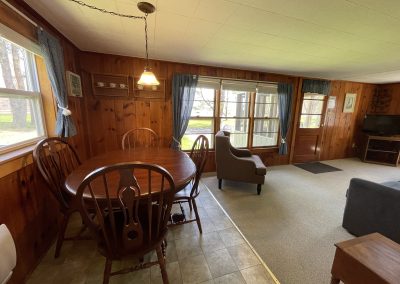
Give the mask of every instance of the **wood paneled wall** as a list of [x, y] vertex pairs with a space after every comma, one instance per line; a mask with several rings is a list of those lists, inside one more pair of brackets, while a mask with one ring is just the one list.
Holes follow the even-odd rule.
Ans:
[[26, 277], [36, 266], [49, 248], [55, 237], [58, 228], [57, 223], [58, 211], [57, 204], [47, 188], [42, 178], [36, 174], [33, 164], [28, 165], [23, 165], [21, 169], [0, 179], [0, 224], [6, 224], [12, 235], [16, 246], [17, 254], [17, 264], [10, 282], [15, 284], [24, 283]]
[[[32, 163], [32, 154], [28, 153], [24, 157], [4, 163], [0, 165], [0, 224], [6, 224], [10, 231], [16, 244], [17, 254], [17, 265], [9, 283], [24, 283], [26, 278], [39, 262], [54, 240], [57, 230], [58, 206], [55, 200], [50, 194], [41, 176], [36, 173], [35, 167]], [[64, 51], [65, 69], [80, 73], [78, 58], [78, 49], [31, 9], [24, 1], [12, 0], [10, 2], [18, 9], [22, 11], [34, 21], [51, 32], [60, 39]], [[48, 135], [55, 136], [54, 127], [56, 106], [52, 97], [52, 91], [43, 60], [38, 58], [37, 63], [40, 86], [43, 97]], [[27, 20], [0, 1], [0, 22], [32, 40], [37, 41], [36, 28]], [[73, 114], [73, 118], [76, 122], [79, 134], [70, 140], [82, 157], [86, 157], [86, 149], [83, 139], [85, 131], [83, 127], [82, 117], [81, 100], [76, 98], [69, 98], [69, 106]]]
[[[157, 131], [163, 145], [168, 146], [172, 138], [172, 116], [171, 81], [174, 73], [187, 73], [235, 79], [252, 80], [272, 82], [288, 82], [293, 83], [296, 92], [298, 78], [289, 76], [223, 68], [202, 66], [169, 62], [152, 60], [150, 64], [157, 77], [166, 79], [166, 100], [136, 100], [132, 98], [112, 98], [93, 96], [91, 78], [91, 73], [110, 74], [119, 74], [138, 78], [143, 71], [145, 63], [143, 59], [120, 56], [82, 52], [79, 57], [82, 73], [85, 107], [85, 120], [87, 124], [88, 143], [89, 155], [94, 155], [119, 148], [122, 134], [133, 127], [149, 127]], [[288, 156], [279, 156], [277, 148], [256, 151], [268, 165], [288, 164]], [[205, 171], [215, 171], [214, 155], [211, 151]]]
[[373, 114], [400, 115], [400, 86], [399, 82], [394, 84], [383, 84], [378, 86], [372, 97], [368, 107], [368, 113]]
[[[144, 68], [145, 60], [136, 58], [81, 52], [34, 11], [23, 0], [8, 0], [17, 8], [43, 27], [48, 29], [60, 38], [64, 50], [65, 68], [81, 75], [84, 91], [84, 98], [69, 98], [68, 102], [78, 129], [78, 135], [70, 140], [82, 158], [94, 155], [120, 147], [120, 141], [123, 133], [130, 128], [142, 126], [154, 129], [160, 136], [164, 145], [168, 145], [172, 136], [171, 78], [173, 73], [188, 73], [226, 78], [275, 82], [293, 82], [295, 96], [299, 95], [297, 89], [300, 79], [296, 77], [240, 70], [158, 61], [151, 61], [151, 66], [158, 77], [166, 79], [166, 97], [165, 101], [127, 99], [121, 98], [99, 98], [92, 95], [90, 73], [100, 73], [123, 74], [134, 77], [139, 76]], [[31, 162], [32, 158], [30, 154], [21, 159], [21, 165], [15, 171], [0, 178], [0, 223], [5, 223], [10, 228], [17, 245], [18, 262], [11, 283], [22, 283], [26, 277], [34, 268], [53, 241], [56, 231], [57, 206], [40, 177], [35, 174], [34, 167]], [[332, 84], [332, 94], [337, 97], [335, 110], [328, 110], [322, 155], [322, 159], [330, 159], [354, 156], [353, 142], [358, 147], [357, 136], [363, 116], [371, 106], [372, 96], [376, 90], [374, 85], [337, 81]], [[0, 22], [19, 32], [32, 40], [36, 40], [36, 28], [0, 1]], [[256, 151], [267, 165], [287, 164], [289, 155], [279, 156], [275, 147], [274, 149]], [[384, 113], [399, 114], [400, 98], [397, 93], [400, 89], [400, 83], [385, 86], [393, 94], [390, 106]], [[352, 114], [342, 114], [345, 92], [358, 93], [356, 111]], [[49, 83], [42, 72], [41, 86], [43, 91], [50, 92]], [[214, 153], [210, 152], [206, 171], [214, 170]], [[292, 136], [293, 125], [289, 131], [288, 142], [290, 146]], [[296, 97], [292, 101], [298, 101]]]
[[[332, 81], [330, 95], [336, 97], [336, 102], [335, 107], [331, 109], [327, 109], [325, 120], [321, 149], [321, 160], [327, 160], [351, 157], [355, 156], [360, 143], [358, 137], [362, 124], [363, 119], [370, 101], [375, 90], [375, 86], [376, 85], [342, 81]], [[353, 113], [344, 113], [343, 109], [346, 93], [356, 93], [357, 95], [355, 108]]]

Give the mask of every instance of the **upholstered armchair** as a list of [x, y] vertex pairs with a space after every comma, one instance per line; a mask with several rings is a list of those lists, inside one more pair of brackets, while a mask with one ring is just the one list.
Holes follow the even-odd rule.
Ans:
[[224, 131], [220, 131], [216, 134], [215, 145], [215, 153], [217, 177], [219, 181], [219, 190], [222, 186], [222, 179], [232, 180], [257, 184], [257, 194], [260, 194], [262, 184], [263, 186], [266, 172], [266, 167], [258, 156], [252, 155], [250, 151], [246, 149], [237, 149], [232, 146], [229, 139], [230, 132]]

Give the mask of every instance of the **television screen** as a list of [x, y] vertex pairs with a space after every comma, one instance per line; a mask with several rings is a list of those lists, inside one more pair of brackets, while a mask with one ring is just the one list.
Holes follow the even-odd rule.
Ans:
[[367, 115], [364, 120], [363, 131], [371, 134], [380, 135], [400, 135], [400, 115]]

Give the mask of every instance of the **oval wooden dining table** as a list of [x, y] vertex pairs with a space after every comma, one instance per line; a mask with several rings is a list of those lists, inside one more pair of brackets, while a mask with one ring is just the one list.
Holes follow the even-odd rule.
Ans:
[[[67, 191], [73, 195], [75, 195], [80, 184], [89, 173], [104, 166], [120, 163], [133, 162], [141, 162], [155, 164], [165, 168], [170, 173], [174, 180], [176, 191], [183, 189], [195, 175], [196, 171], [196, 166], [188, 155], [181, 151], [169, 148], [133, 148], [135, 149], [118, 150], [107, 152], [107, 153], [92, 157], [85, 161], [70, 174], [66, 179], [65, 184]], [[144, 180], [145, 173], [139, 171], [134, 173], [139, 181]]]

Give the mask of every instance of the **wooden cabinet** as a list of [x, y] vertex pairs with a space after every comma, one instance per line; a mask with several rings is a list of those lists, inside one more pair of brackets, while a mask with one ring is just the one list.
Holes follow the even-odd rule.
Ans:
[[367, 141], [364, 153], [363, 161], [366, 162], [381, 164], [387, 165], [398, 166], [400, 153], [400, 136], [372, 136], [368, 135]]

